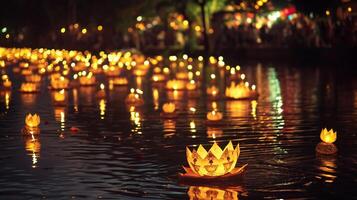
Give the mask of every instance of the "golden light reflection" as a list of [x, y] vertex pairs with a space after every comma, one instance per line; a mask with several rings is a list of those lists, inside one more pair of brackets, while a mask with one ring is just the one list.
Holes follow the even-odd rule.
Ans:
[[152, 92], [153, 92], [152, 95], [153, 97], [154, 109], [157, 110], [159, 109], [159, 90], [156, 88], [154, 88]]
[[21, 99], [24, 105], [27, 106], [31, 106], [35, 103], [37, 98], [37, 94], [26, 93], [22, 93], [21, 95]]
[[104, 99], [100, 99], [99, 104], [100, 114], [100, 118], [103, 119], [105, 118], [106, 104], [106, 100]]
[[195, 133], [197, 132], [196, 127], [195, 121], [193, 120], [191, 121], [190, 122], [190, 132]]
[[130, 112], [130, 119], [132, 123], [135, 126], [132, 129], [132, 133], [137, 134], [142, 134], [142, 130], [141, 117], [140, 111], [139, 113], [134, 106], [130, 106], [129, 110]]
[[238, 200], [238, 191], [236, 191], [233, 189], [221, 189], [212, 187], [198, 186], [190, 186], [188, 191], [187, 193], [188, 195], [190, 200]]
[[212, 138], [214, 139], [223, 135], [223, 130], [217, 127], [209, 127], [208, 125], [207, 130], [207, 134], [208, 138]]
[[251, 103], [251, 114], [252, 116], [256, 121], [257, 117], [256, 115], [258, 102], [256, 100], [252, 100]]
[[164, 137], [173, 137], [171, 136], [175, 135], [176, 129], [176, 122], [173, 120], [169, 119], [165, 119], [163, 122], [163, 127]]
[[65, 121], [66, 123], [65, 114], [66, 112], [65, 107], [54, 107], [54, 111], [55, 119], [57, 122], [60, 122], [60, 127], [61, 131], [64, 131], [65, 129]]
[[322, 179], [327, 183], [331, 183], [334, 182], [337, 177], [336, 170], [337, 168], [336, 159], [335, 155], [325, 155], [317, 154], [317, 160], [318, 164], [317, 168], [319, 169], [319, 173], [317, 177], [315, 178]]
[[73, 92], [73, 97], [74, 111], [77, 112], [78, 112], [78, 91], [75, 87], [72, 92]]
[[24, 137], [25, 143], [25, 148], [28, 153], [32, 158], [32, 168], [36, 168], [38, 163], [38, 160], [40, 156], [41, 143], [40, 142], [39, 137], [35, 137], [35, 135], [31, 134], [32, 135], [27, 135]]

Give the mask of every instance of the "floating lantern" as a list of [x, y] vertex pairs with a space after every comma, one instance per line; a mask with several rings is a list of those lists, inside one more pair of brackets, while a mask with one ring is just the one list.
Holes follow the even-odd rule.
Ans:
[[225, 90], [226, 97], [234, 99], [246, 99], [253, 98], [257, 96], [256, 89], [255, 85], [252, 85], [251, 89], [248, 82], [244, 83], [242, 82], [238, 84], [236, 84], [233, 82], [230, 83], [232, 84], [228, 87], [226, 87], [226, 92]]
[[55, 102], [64, 102], [65, 100], [65, 93], [64, 89], [63, 89], [59, 91], [55, 91], [54, 94], [54, 98]]
[[12, 84], [12, 83], [9, 79], [8, 75], [2, 75], [2, 82], [3, 80], [2, 84], [4, 88], [11, 88]]
[[39, 126], [40, 122], [40, 116], [36, 114], [33, 115], [30, 113], [26, 115], [25, 119], [25, 123], [28, 128], [37, 128]]
[[223, 118], [223, 114], [220, 112], [214, 110], [210, 112], [208, 112], [206, 116], [209, 121], [219, 121]]
[[208, 87], [206, 91], [208, 95], [213, 96], [211, 97], [216, 97], [218, 95], [219, 91], [219, 89], [215, 86], [210, 86], [212, 87]]
[[190, 80], [190, 82], [186, 84], [186, 89], [189, 90], [195, 90], [197, 85], [194, 80]]
[[321, 130], [320, 137], [322, 141], [326, 143], [331, 144], [335, 142], [337, 138], [337, 133], [332, 130], [334, 129], [330, 129], [329, 131], [325, 128]]
[[59, 76], [57, 75], [53, 75], [52, 77], [51, 75], [51, 79], [50, 86], [51, 84], [51, 89], [57, 90], [66, 89], [69, 87], [69, 79], [66, 78], [60, 75]]
[[87, 76], [83, 76], [79, 77], [79, 82], [81, 86], [92, 86], [96, 84], [96, 79], [90, 71]]
[[163, 111], [166, 113], [174, 113], [175, 111], [175, 104], [173, 103], [165, 103], [162, 107]]
[[179, 80], [175, 80], [176, 79], [172, 80], [169, 80], [166, 84], [166, 89], [173, 90], [183, 90], [185, 87], [185, 81]]
[[337, 133], [332, 130], [334, 129], [329, 130], [329, 131], [325, 128], [323, 129], [322, 129], [320, 134], [320, 138], [322, 141], [316, 147], [316, 152], [320, 153], [321, 154], [334, 154], [337, 152], [337, 148], [333, 143], [336, 141], [337, 137]]
[[39, 92], [39, 90], [37, 86], [37, 84], [33, 83], [22, 83], [20, 87], [20, 92], [28, 93], [32, 93]]
[[133, 105], [142, 105], [144, 102], [141, 96], [143, 93], [140, 89], [136, 89], [136, 90], [133, 88], [130, 89], [130, 94], [127, 96], [125, 100], [126, 104]]
[[247, 164], [239, 168], [235, 167], [239, 157], [240, 151], [239, 145], [238, 143], [235, 149], [232, 143], [231, 140], [223, 150], [217, 145], [216, 141], [213, 145], [208, 152], [202, 145], [199, 145], [198, 150], [194, 149], [192, 152], [187, 146], [186, 149], [186, 153], [187, 161], [190, 167], [183, 167], [186, 173], [184, 174], [179, 174], [180, 178], [187, 179], [200, 179], [204, 180], [221, 178], [223, 179], [236, 176], [241, 173], [242, 173]]
[[152, 81], [157, 82], [165, 81], [166, 79], [165, 75], [161, 74], [154, 74], [151, 79]]

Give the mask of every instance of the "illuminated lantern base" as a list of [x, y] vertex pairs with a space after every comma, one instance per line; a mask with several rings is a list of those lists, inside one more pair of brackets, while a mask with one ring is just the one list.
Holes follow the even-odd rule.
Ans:
[[248, 164], [246, 164], [241, 167], [234, 168], [232, 171], [224, 175], [220, 176], [201, 176], [192, 171], [192, 169], [188, 167], [183, 167], [185, 171], [185, 173], [179, 173], [178, 175], [179, 179], [181, 182], [194, 183], [201, 183], [207, 181], [215, 181], [222, 182], [232, 180], [234, 180], [241, 177], [242, 173], [245, 172], [245, 168], [246, 168]]
[[336, 154], [338, 150], [336, 146], [334, 144], [330, 143], [320, 142], [316, 147], [315, 149], [317, 153], [322, 154]]

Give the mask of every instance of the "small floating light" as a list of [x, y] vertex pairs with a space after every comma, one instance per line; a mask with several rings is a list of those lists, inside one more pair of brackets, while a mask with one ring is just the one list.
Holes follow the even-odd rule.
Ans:
[[37, 128], [39, 126], [40, 122], [40, 116], [36, 114], [33, 114], [33, 115], [30, 113], [26, 115], [25, 119], [25, 123], [27, 127], [32, 128]]
[[331, 144], [335, 142], [337, 138], [337, 133], [332, 130], [334, 129], [330, 129], [329, 131], [325, 128], [321, 130], [320, 137], [323, 142]]
[[222, 119], [223, 118], [223, 114], [220, 112], [214, 110], [210, 112], [208, 112], [206, 116], [209, 121], [218, 121]]
[[163, 111], [166, 113], [174, 113], [175, 111], [175, 104], [170, 102], [171, 103], [165, 103], [162, 107]]

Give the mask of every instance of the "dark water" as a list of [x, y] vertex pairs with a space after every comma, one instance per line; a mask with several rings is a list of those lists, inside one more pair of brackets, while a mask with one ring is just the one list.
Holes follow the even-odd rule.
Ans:
[[[50, 94], [44, 83], [40, 94], [22, 94], [15, 90], [10, 93], [1, 92], [0, 138], [1, 154], [0, 199], [68, 199], [72, 198], [135, 199], [188, 199], [193, 192], [209, 199], [208, 195], [222, 195], [227, 200], [229, 195], [241, 198], [258, 199], [295, 198], [312, 199], [321, 198], [344, 199], [356, 196], [357, 151], [356, 147], [357, 111], [357, 76], [353, 69], [345, 69], [337, 65], [328, 67], [324, 65], [301, 66], [297, 64], [254, 64], [241, 65], [248, 78], [256, 83], [260, 95], [256, 102], [246, 101], [217, 101], [218, 109], [224, 112], [224, 126], [207, 126], [205, 116], [212, 102], [202, 98], [189, 98], [189, 94], [183, 94], [182, 100], [178, 102], [179, 114], [176, 119], [166, 119], [160, 116], [161, 106], [171, 94], [161, 88], [153, 88], [143, 80], [145, 105], [132, 111], [125, 105], [124, 100], [129, 88], [123, 87], [108, 91], [105, 99], [98, 99], [95, 94], [98, 88], [84, 87], [68, 91], [69, 103], [65, 108], [52, 106]], [[229, 140], [240, 143], [241, 151], [238, 166], [248, 163], [248, 167], [243, 179], [226, 187], [216, 186], [204, 187], [183, 185], [178, 182], [176, 174], [183, 171], [181, 166], [186, 165], [185, 150], [186, 145], [209, 144], [216, 140], [223, 147]], [[315, 147], [320, 142], [319, 134], [322, 127], [334, 128], [338, 133], [337, 145], [338, 155], [322, 156], [315, 154]], [[31, 137], [25, 136], [21, 133], [24, 123], [24, 117], [27, 112], [38, 112], [42, 118], [40, 134], [33, 143]], [[189, 113], [189, 107], [195, 107], [198, 111], [194, 114]], [[78, 132], [70, 131], [71, 126], [79, 128]], [[15, 81], [15, 87], [19, 86], [20, 80]], [[152, 99], [158, 94], [158, 102]]]

